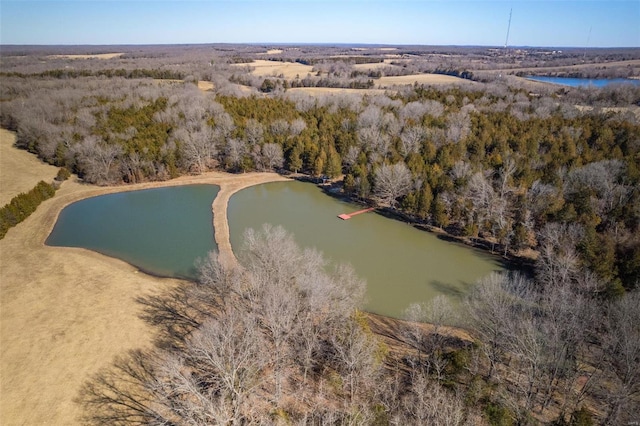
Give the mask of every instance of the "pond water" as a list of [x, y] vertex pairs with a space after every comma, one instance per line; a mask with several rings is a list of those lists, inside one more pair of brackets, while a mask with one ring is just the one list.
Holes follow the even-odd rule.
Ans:
[[574, 87], [586, 87], [590, 86], [599, 87], [604, 87], [611, 84], [620, 84], [622, 83], [640, 86], [640, 80], [619, 78], [613, 79], [596, 79], [580, 78], [558, 77], [532, 76], [525, 77], [530, 80]]
[[211, 205], [220, 187], [213, 185], [188, 185], [118, 193], [100, 196], [79, 201], [68, 206], [60, 213], [58, 220], [45, 244], [53, 246], [82, 247], [124, 260], [147, 272], [157, 275], [174, 277], [193, 278], [197, 275], [194, 264], [196, 258], [206, 256], [208, 252], [217, 248], [214, 238], [213, 221]]
[[398, 318], [411, 303], [427, 301], [440, 294], [448, 295], [454, 301], [459, 300], [475, 281], [495, 270], [501, 270], [501, 265], [495, 259], [482, 252], [459, 244], [443, 241], [435, 235], [415, 228], [399, 221], [386, 218], [373, 212], [358, 215], [348, 220], [339, 220], [338, 214], [355, 212], [363, 207], [329, 197], [314, 185], [298, 182], [281, 182], [259, 185], [245, 189], [232, 196], [228, 209], [231, 242], [235, 253], [240, 249], [243, 231], [249, 227], [259, 229], [264, 222], [281, 226], [293, 233], [298, 244], [307, 247], [315, 247], [332, 260], [351, 264], [359, 275], [367, 280], [367, 299], [365, 310]]

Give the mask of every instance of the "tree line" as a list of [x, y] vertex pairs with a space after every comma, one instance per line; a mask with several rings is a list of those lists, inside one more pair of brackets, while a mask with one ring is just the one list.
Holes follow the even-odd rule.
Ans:
[[63, 83], [42, 78], [29, 83], [13, 77], [2, 88], [10, 101], [4, 103], [0, 118], [3, 126], [17, 131], [17, 144], [52, 164], [67, 167], [88, 182], [100, 184], [128, 183], [163, 179], [215, 169], [237, 172], [268, 169], [340, 180], [345, 196], [385, 206], [415, 221], [433, 225], [470, 240], [482, 241], [495, 251], [508, 255], [540, 248], [539, 233], [549, 223], [575, 223], [582, 229], [572, 242], [581, 266], [589, 268], [606, 284], [603, 292], [614, 295], [637, 287], [640, 272], [639, 155], [640, 127], [634, 117], [621, 113], [581, 112], [569, 96], [537, 97], [520, 89], [504, 87], [490, 90], [455, 88], [443, 90], [413, 85], [400, 92], [367, 96], [338, 96], [316, 99], [295, 93], [265, 97], [241, 97], [201, 92], [192, 84], [164, 84], [142, 80], [101, 80], [80, 78]]
[[32, 189], [26, 193], [21, 193], [11, 199], [11, 201], [0, 209], [0, 239], [4, 238], [9, 229], [15, 226], [19, 223], [23, 221], [33, 213], [42, 202], [54, 196], [56, 189], [54, 185], [41, 181]]

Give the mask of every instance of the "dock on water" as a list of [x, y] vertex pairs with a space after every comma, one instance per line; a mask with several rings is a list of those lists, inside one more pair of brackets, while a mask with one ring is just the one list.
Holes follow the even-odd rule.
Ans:
[[338, 215], [339, 218], [343, 220], [347, 220], [352, 218], [352, 217], [357, 215], [375, 210], [375, 208], [369, 208], [361, 210], [348, 214], [346, 214], [346, 213]]

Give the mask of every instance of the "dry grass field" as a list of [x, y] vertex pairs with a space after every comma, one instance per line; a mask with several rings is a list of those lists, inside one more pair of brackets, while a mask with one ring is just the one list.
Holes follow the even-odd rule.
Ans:
[[274, 76], [284, 75], [284, 78], [293, 79], [297, 76], [304, 78], [307, 74], [312, 72], [312, 66], [305, 65], [298, 63], [263, 60], [255, 60], [254, 62], [247, 64], [236, 64], [239, 66], [250, 66], [254, 68], [252, 74], [260, 76]]
[[392, 59], [386, 59], [382, 62], [374, 63], [354, 64], [353, 67], [357, 70], [361, 71], [372, 70], [377, 70], [377, 69], [391, 66]]
[[203, 91], [210, 91], [214, 89], [214, 85], [212, 82], [208, 81], [198, 81], [198, 88]]
[[419, 84], [431, 84], [435, 85], [454, 84], [460, 85], [461, 84], [479, 84], [468, 80], [452, 76], [437, 74], [416, 74], [418, 75], [396, 76], [382, 77], [374, 81], [377, 87], [390, 87], [396, 85], [404, 85], [413, 84], [416, 82]]
[[[212, 82], [208, 81], [198, 81], [197, 85], [200, 90], [205, 91], [210, 91], [214, 89], [214, 85]], [[184, 82], [183, 80], [173, 79], [154, 79], [155, 82], [161, 84], [183, 84]]]
[[49, 183], [54, 179], [58, 171], [58, 168], [39, 161], [37, 157], [14, 147], [15, 139], [15, 134], [4, 129], [0, 129], [0, 208], [10, 202], [12, 198], [21, 193], [27, 192], [34, 188], [37, 183], [42, 180]]
[[[178, 284], [178, 280], [157, 278], [141, 273], [129, 264], [85, 249], [48, 247], [44, 243], [61, 210], [70, 203], [88, 197], [127, 190], [194, 183], [215, 183], [222, 187], [213, 207], [217, 242], [224, 262], [235, 262], [229, 243], [226, 216], [226, 202], [235, 191], [254, 184], [286, 179], [275, 174], [251, 173], [239, 176], [213, 172], [193, 177], [189, 176], [167, 182], [147, 183], [133, 186], [97, 187], [81, 183], [72, 178], [63, 184], [54, 197], [42, 203], [34, 214], [10, 230], [0, 244], [0, 425], [64, 425], [79, 424], [78, 416], [82, 410], [74, 401], [82, 384], [94, 373], [128, 350], [149, 345], [153, 337], [153, 330], [138, 317], [141, 312], [140, 305], [135, 302], [136, 297], [159, 292]], [[33, 166], [34, 156], [14, 148], [16, 160], [8, 171], [8, 176], [18, 176], [18, 171]], [[48, 179], [45, 173], [38, 178]]]
[[283, 53], [283, 50], [281, 49], [270, 49], [265, 52], [259, 53], [257, 54], [260, 55], [275, 55]]
[[88, 54], [90, 55], [82, 54], [56, 55], [50, 55], [46, 58], [55, 59], [111, 59], [119, 57], [125, 53], [105, 53], [103, 54]]

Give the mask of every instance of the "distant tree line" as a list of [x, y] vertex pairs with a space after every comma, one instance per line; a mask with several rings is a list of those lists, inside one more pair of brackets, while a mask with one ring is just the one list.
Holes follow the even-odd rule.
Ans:
[[39, 73], [31, 74], [26, 74], [15, 72], [0, 73], [0, 76], [5, 77], [36, 78], [49, 78], [66, 79], [82, 77], [100, 77], [113, 78], [118, 77], [132, 79], [150, 78], [159, 79], [169, 79], [182, 80], [187, 76], [183, 73], [166, 69], [162, 70], [158, 69], [135, 69], [129, 70], [123, 68], [119, 69], [110, 69], [96, 70], [82, 69], [78, 70], [72, 69], [59, 69], [47, 70]]

